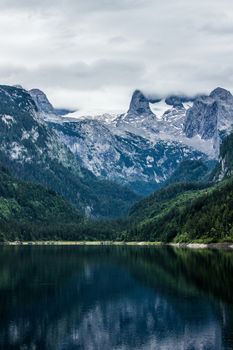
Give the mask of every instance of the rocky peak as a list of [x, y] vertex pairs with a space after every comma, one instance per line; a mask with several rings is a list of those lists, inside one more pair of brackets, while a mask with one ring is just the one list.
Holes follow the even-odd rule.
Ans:
[[149, 103], [149, 101], [145, 96], [140, 90], [135, 90], [132, 96], [131, 103], [130, 101], [130, 106], [128, 112], [128, 114], [139, 115], [153, 115], [153, 113], [150, 108]]
[[54, 111], [54, 109], [52, 105], [49, 101], [45, 93], [42, 91], [38, 89], [33, 89], [29, 91], [29, 92], [31, 96], [35, 102], [37, 106], [39, 111], [43, 113], [50, 114], [55, 114]]
[[45, 93], [39, 89], [33, 89], [29, 91], [29, 93], [34, 101], [39, 111], [40, 112], [46, 115], [46, 117], [53, 116], [64, 116], [70, 113], [72, 113], [76, 111], [62, 108], [54, 108], [53, 106], [48, 99]]
[[219, 87], [213, 90], [209, 96], [199, 96], [194, 102], [193, 107], [188, 110], [186, 116], [186, 121], [184, 126], [184, 130], [185, 134], [188, 138], [198, 135], [202, 139], [206, 140], [214, 138], [215, 140], [219, 139], [219, 135], [220, 131], [226, 130], [230, 130], [232, 128], [233, 120], [233, 98], [232, 94], [228, 91]]
[[207, 140], [213, 138], [217, 130], [218, 114], [218, 106], [216, 100], [211, 103], [207, 100], [203, 100], [202, 98], [198, 98], [195, 102], [192, 108], [187, 111], [186, 117], [187, 117], [184, 129], [185, 133], [188, 138], [192, 138], [194, 136], [199, 135], [202, 139]]
[[233, 97], [230, 91], [227, 90], [220, 87], [218, 87], [212, 91], [210, 95], [210, 97], [214, 99], [219, 101], [223, 101], [229, 103], [233, 103]]

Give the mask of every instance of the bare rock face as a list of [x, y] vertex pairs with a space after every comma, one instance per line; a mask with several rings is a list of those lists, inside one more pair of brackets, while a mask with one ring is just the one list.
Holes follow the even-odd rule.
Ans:
[[[221, 143], [232, 130], [233, 118], [233, 97], [229, 91], [218, 87], [208, 95], [201, 95], [192, 97], [183, 95], [172, 95], [163, 98], [153, 95], [149, 96], [139, 90], [135, 90], [131, 98], [128, 111], [124, 114], [87, 116], [77, 117], [69, 115], [65, 116], [59, 111], [53, 107], [44, 93], [38, 89], [34, 89], [28, 92], [19, 87], [10, 94], [12, 98], [19, 94], [27, 95], [26, 101], [30, 101], [30, 108], [38, 121], [52, 136], [45, 132], [37, 145], [38, 130], [35, 126], [29, 133], [24, 130], [23, 134], [18, 122], [16, 126], [14, 123], [15, 117], [10, 110], [5, 111], [2, 120], [3, 127], [11, 130], [15, 127], [21, 131], [17, 145], [14, 142], [11, 154], [16, 158], [24, 155], [21, 146], [22, 142], [28, 145], [30, 139], [32, 139], [32, 146], [28, 147], [28, 152], [34, 149], [46, 155], [47, 145], [49, 145], [49, 155], [54, 158], [59, 158], [60, 163], [67, 163], [67, 156], [71, 157], [72, 161], [90, 174], [102, 180], [110, 180], [116, 183], [126, 185], [135, 191], [143, 195], [158, 187], [169, 178], [183, 161], [207, 161], [218, 158]], [[24, 105], [19, 101], [17, 112], [18, 118], [21, 113]], [[59, 146], [54, 148], [54, 138]], [[31, 161], [31, 156], [26, 156], [27, 162]], [[40, 150], [40, 144], [44, 145], [44, 151]], [[9, 130], [7, 129], [8, 134], [4, 136], [9, 138]], [[9, 101], [9, 109], [13, 104]], [[3, 97], [1, 109], [5, 100]], [[16, 136], [16, 131], [11, 135]], [[8, 88], [4, 87], [3, 92]]]
[[39, 89], [31, 89], [29, 92], [29, 93], [36, 104], [37, 107], [39, 112], [46, 115], [63, 116], [69, 113], [75, 112], [73, 110], [63, 109], [57, 109], [53, 107], [47, 96], [44, 92]]
[[216, 99], [218, 101], [222, 101], [226, 102], [230, 104], [233, 104], [233, 97], [230, 91], [227, 90], [220, 87], [215, 88], [210, 94], [210, 97]]
[[182, 161], [218, 159], [221, 141], [225, 138], [232, 128], [233, 97], [229, 91], [221, 88], [217, 88], [208, 95], [191, 96], [181, 95], [170, 95], [165, 98], [146, 95], [141, 90], [135, 90], [132, 95], [128, 110], [125, 114], [116, 115], [112, 118], [107, 119], [105, 115], [91, 118], [76, 119], [69, 116], [60, 118], [44, 93], [37, 89], [33, 89], [30, 93], [38, 108], [43, 113], [44, 119], [51, 129], [57, 133], [59, 138], [70, 150], [86, 169], [98, 177], [124, 184], [143, 194], [147, 193], [170, 177]]
[[[38, 183], [56, 192], [61, 195], [74, 205], [87, 214], [98, 217], [111, 217], [122, 215], [132, 204], [138, 197], [131, 191], [111, 182], [105, 181], [104, 183], [98, 179], [87, 169], [82, 167], [82, 162], [69, 148], [61, 139], [45, 119], [41, 118], [41, 110], [30, 93], [21, 87], [17, 87], [0, 85], [0, 163], [5, 167], [10, 170], [15, 177], [28, 181]], [[38, 93], [41, 98], [40, 102], [45, 102], [44, 109], [50, 112], [51, 108], [44, 97], [46, 95]]]
[[38, 89], [33, 89], [29, 91], [29, 92], [31, 96], [35, 102], [39, 111], [48, 114], [56, 114], [52, 105], [49, 101], [45, 93], [42, 91]]
[[153, 115], [153, 113], [151, 110], [149, 105], [149, 101], [140, 90], [135, 90], [132, 96], [129, 109], [127, 113], [129, 114], [127, 115], [137, 115], [135, 116], [142, 115]]
[[230, 130], [233, 123], [233, 98], [232, 94], [228, 91], [221, 88], [217, 88], [213, 90], [209, 96], [201, 96], [197, 98], [194, 102], [193, 107], [188, 110], [186, 116], [186, 122], [184, 126], [184, 130], [185, 134], [189, 139], [197, 135], [202, 139], [207, 140], [214, 138], [217, 134], [223, 130], [229, 129]]
[[187, 118], [184, 130], [187, 137], [191, 138], [198, 135], [204, 140], [211, 139], [217, 131], [218, 113], [218, 106], [217, 102], [211, 99], [201, 98], [195, 101], [193, 107], [187, 111]]
[[177, 167], [177, 164], [184, 160], [205, 158], [205, 155], [185, 145], [175, 142], [157, 141], [155, 144], [144, 137], [128, 132], [126, 132], [121, 135], [116, 135], [105, 125], [97, 120], [89, 120], [72, 121], [63, 123], [51, 122], [50, 125], [58, 134], [60, 139], [69, 147], [72, 153], [82, 160], [83, 166], [100, 178], [106, 179], [122, 183], [128, 186], [132, 189], [144, 195], [150, 192], [169, 177]]

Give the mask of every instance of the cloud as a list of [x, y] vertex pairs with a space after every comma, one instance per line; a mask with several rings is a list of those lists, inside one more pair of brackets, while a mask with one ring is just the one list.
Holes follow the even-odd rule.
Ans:
[[217, 21], [211, 22], [206, 23], [201, 29], [201, 31], [206, 31], [207, 33], [221, 35], [231, 35], [232, 37], [233, 31], [233, 25], [232, 21], [227, 21], [227, 18], [226, 21], [223, 23]]
[[127, 44], [128, 42], [128, 41], [125, 37], [121, 36], [116, 36], [109, 39], [109, 44], [114, 44], [112, 45], [117, 44]]
[[115, 1], [105, 0], [39, 0], [0, 0], [0, 44], [1, 48], [0, 63], [0, 82], [7, 84], [20, 84], [28, 88], [39, 87], [47, 92], [55, 105], [87, 108], [94, 111], [101, 108], [106, 111], [114, 109], [126, 109], [132, 92], [137, 88], [159, 95], [177, 91], [188, 94], [207, 92], [219, 84], [233, 91], [232, 69], [233, 65], [231, 58], [233, 53], [232, 41], [233, 37], [233, 0], [194, 0], [119, 0]]
[[47, 13], [52, 9], [56, 12], [71, 13], [77, 11], [80, 13], [102, 12], [121, 11], [129, 9], [139, 6], [144, 6], [148, 0], [119, 0], [115, 1], [109, 0], [69, 0], [69, 4], [66, 0], [28, 0], [1, 0], [0, 4], [0, 8], [9, 10], [25, 11], [36, 12], [40, 12]]
[[85, 90], [101, 89], [102, 87], [111, 86], [131, 86], [132, 80], [134, 80], [136, 85], [143, 82], [144, 68], [142, 65], [130, 62], [124, 61], [98, 60], [91, 64], [87, 64], [83, 62], [78, 62], [67, 65], [44, 65], [29, 69], [25, 67], [17, 66], [11, 66], [7, 65], [0, 67], [0, 76], [4, 79], [11, 81], [12, 85], [16, 81], [24, 81], [27, 86], [32, 82], [38, 86], [42, 85], [46, 87], [73, 89], [73, 88]]

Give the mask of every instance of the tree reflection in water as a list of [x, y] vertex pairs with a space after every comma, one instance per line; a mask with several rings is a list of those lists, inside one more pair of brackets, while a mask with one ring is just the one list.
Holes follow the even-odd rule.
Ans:
[[159, 247], [93, 247], [59, 247], [0, 247], [0, 348], [5, 350], [12, 349], [91, 349], [95, 350], [126, 349], [227, 349], [233, 348], [233, 276], [233, 253], [229, 251], [204, 250], [200, 251]]

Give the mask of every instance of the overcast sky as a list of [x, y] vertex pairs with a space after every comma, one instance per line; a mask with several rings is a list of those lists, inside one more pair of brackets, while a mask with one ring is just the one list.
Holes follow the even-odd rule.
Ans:
[[96, 111], [127, 110], [131, 93], [137, 88], [147, 92], [162, 95], [174, 92], [194, 93], [207, 92], [220, 85], [233, 91], [233, 0], [39, 0], [0, 0], [0, 84], [21, 84], [27, 89], [38, 87], [45, 91], [54, 105]]

